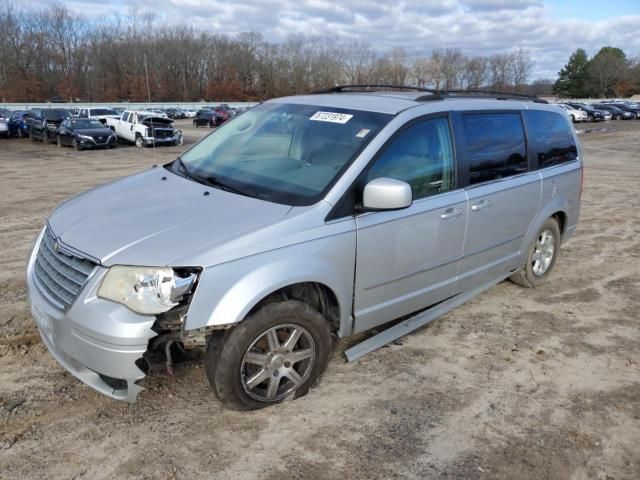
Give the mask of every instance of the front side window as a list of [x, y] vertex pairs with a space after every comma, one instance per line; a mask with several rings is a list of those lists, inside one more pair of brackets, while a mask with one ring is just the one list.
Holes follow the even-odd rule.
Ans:
[[247, 195], [278, 203], [294, 205], [309, 205], [319, 201], [356, 156], [393, 116], [386, 114], [322, 106], [272, 103], [265, 103], [254, 108], [228, 122], [184, 154], [181, 159], [189, 172], [198, 178], [224, 184]]
[[526, 154], [525, 138], [520, 113], [485, 113], [481, 114], [463, 114], [463, 123], [468, 155], [467, 162], [470, 185], [486, 182], [527, 172], [528, 168]]
[[577, 148], [568, 120], [556, 113], [543, 111], [525, 111], [524, 116], [528, 134], [535, 152], [539, 168], [549, 167], [576, 160], [578, 155]]
[[373, 164], [367, 173], [366, 182], [370, 181], [376, 178], [385, 177], [400, 180], [410, 184], [414, 199], [418, 199], [428, 196], [448, 191], [454, 188], [454, 158], [448, 119], [443, 117], [424, 120], [412, 124], [395, 137]]

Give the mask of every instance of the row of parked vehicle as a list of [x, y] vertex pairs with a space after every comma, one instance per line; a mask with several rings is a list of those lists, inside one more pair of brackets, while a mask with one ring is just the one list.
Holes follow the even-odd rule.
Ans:
[[31, 137], [33, 141], [40, 141], [46, 143], [57, 143], [60, 147], [71, 146], [77, 150], [97, 148], [115, 148], [120, 140], [131, 142], [140, 147], [155, 145], [176, 145], [182, 143], [182, 132], [173, 125], [174, 119], [191, 117], [195, 126], [217, 127], [242, 110], [232, 109], [224, 104], [216, 107], [205, 107], [196, 112], [177, 109], [155, 110], [130, 110], [99, 107], [78, 108], [73, 110], [62, 108], [34, 108], [28, 111], [10, 111], [0, 109], [0, 135], [8, 136]]
[[566, 111], [574, 123], [590, 121], [593, 122], [614, 120], [623, 120], [640, 119], [640, 103], [628, 101], [614, 100], [609, 100], [590, 104], [575, 102], [567, 102], [557, 104]]

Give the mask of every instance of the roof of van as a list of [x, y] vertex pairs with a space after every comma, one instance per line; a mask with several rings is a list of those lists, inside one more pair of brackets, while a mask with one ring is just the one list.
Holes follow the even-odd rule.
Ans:
[[[431, 94], [419, 91], [373, 91], [371, 92], [349, 92], [302, 95], [276, 98], [268, 101], [271, 102], [322, 106], [326, 107], [368, 111], [391, 114], [396, 114], [404, 110], [422, 105], [433, 105], [435, 110], [482, 109], [527, 109], [534, 105], [543, 110], [548, 110], [548, 106], [544, 103], [534, 103], [531, 99], [524, 97], [520, 99], [509, 98], [500, 99], [496, 96], [479, 97], [475, 96], [454, 96], [436, 97], [432, 100], [426, 100]], [[444, 102], [448, 103], [447, 107], [442, 106]]]

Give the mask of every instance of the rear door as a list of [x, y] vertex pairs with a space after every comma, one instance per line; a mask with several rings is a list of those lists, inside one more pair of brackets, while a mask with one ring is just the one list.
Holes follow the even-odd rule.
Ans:
[[393, 211], [365, 213], [356, 217], [357, 233], [357, 252], [354, 302], [355, 332], [362, 331], [436, 303], [456, 293], [456, 276], [462, 252], [465, 231], [467, 203], [465, 190], [457, 188], [454, 151], [449, 120], [446, 115], [414, 121], [395, 135], [372, 162], [359, 183], [363, 186], [369, 181], [381, 177], [393, 178], [410, 183], [413, 193], [413, 204], [407, 209]]
[[468, 224], [463, 256], [460, 267], [459, 284], [461, 290], [468, 290], [506, 275], [518, 266], [522, 241], [540, 206], [541, 180], [538, 172], [529, 167], [523, 122], [519, 111], [481, 112], [457, 113], [456, 118], [460, 133], [460, 147], [463, 153], [465, 182], [469, 201], [468, 212]]

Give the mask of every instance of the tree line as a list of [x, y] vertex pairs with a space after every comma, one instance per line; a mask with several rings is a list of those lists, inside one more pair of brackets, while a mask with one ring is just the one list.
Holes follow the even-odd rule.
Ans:
[[199, 31], [186, 25], [171, 27], [158, 26], [152, 16], [138, 16], [134, 12], [125, 19], [119, 17], [90, 20], [58, 4], [46, 10], [27, 9], [8, 3], [0, 8], [0, 38], [4, 44], [0, 51], [0, 100], [7, 101], [178, 101], [225, 100], [248, 101], [312, 91], [337, 85], [366, 83], [409, 84], [433, 88], [464, 89], [489, 88], [518, 91], [526, 90], [533, 63], [527, 50], [520, 49], [513, 52], [482, 57], [467, 57], [457, 48], [435, 49], [428, 57], [410, 57], [402, 47], [378, 54], [367, 41], [293, 35], [278, 43], [266, 41], [260, 33], [245, 33], [234, 36]]
[[628, 59], [625, 53], [619, 48], [607, 46], [600, 49], [593, 57], [589, 58], [585, 50], [580, 48], [571, 55], [567, 63], [559, 73], [553, 88], [554, 93], [562, 97], [579, 98], [596, 97], [600, 98], [613, 97], [624, 97], [629, 96], [640, 91], [640, 61], [636, 59]]

